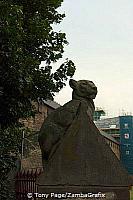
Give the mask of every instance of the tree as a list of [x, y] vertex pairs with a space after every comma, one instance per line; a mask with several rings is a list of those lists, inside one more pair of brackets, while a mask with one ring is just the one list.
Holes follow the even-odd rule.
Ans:
[[[17, 123], [19, 118], [25, 118], [33, 115], [33, 107], [31, 103], [33, 101], [37, 101], [38, 98], [53, 98], [55, 92], [59, 92], [61, 88], [65, 85], [64, 81], [66, 81], [68, 77], [72, 77], [75, 71], [75, 67], [72, 61], [67, 59], [56, 71], [55, 73], [52, 73], [52, 67], [53, 63], [58, 61], [61, 58], [64, 51], [64, 45], [68, 44], [67, 42], [65, 33], [57, 32], [53, 31], [53, 24], [59, 24], [65, 15], [63, 14], [59, 14], [56, 9], [60, 6], [63, 0], [4, 0], [0, 2], [0, 8], [2, 12], [0, 13], [1, 21], [1, 39], [0, 43], [1, 55], [0, 63], [2, 72], [1, 81], [1, 103], [2, 107], [0, 119], [2, 127], [6, 127], [12, 124]], [[40, 67], [41, 61], [45, 61], [45, 66]]]
[[13, 173], [14, 169], [13, 171], [14, 168], [16, 172], [16, 166], [15, 164], [18, 158], [19, 151], [22, 138], [22, 129], [18, 129], [19, 128], [14, 126], [4, 129], [0, 129], [0, 199], [3, 200], [11, 199], [15, 200], [14, 195], [13, 180], [10, 178]]
[[[70, 77], [72, 77], [75, 71], [75, 67], [72, 61], [67, 59], [54, 73], [52, 71], [53, 67], [53, 63], [58, 61], [62, 57], [64, 50], [64, 46], [68, 44], [65, 33], [53, 31], [53, 24], [59, 24], [65, 16], [64, 14], [59, 14], [57, 9], [64, 0], [0, 0], [0, 26], [1, 30], [0, 35], [0, 72], [0, 103], [1, 107], [0, 114], [0, 123], [1, 127], [0, 134], [0, 150], [1, 154], [0, 159], [0, 171], [1, 175], [0, 182], [0, 198], [3, 200], [10, 199], [6, 191], [7, 175], [13, 167], [19, 151], [21, 135], [22, 130], [19, 121], [20, 118], [27, 118], [34, 115], [35, 111], [32, 102], [42, 98], [45, 99], [52, 99], [55, 93], [60, 91], [61, 88], [65, 85], [65, 81]], [[42, 61], [45, 63], [43, 67], [39, 67]]]

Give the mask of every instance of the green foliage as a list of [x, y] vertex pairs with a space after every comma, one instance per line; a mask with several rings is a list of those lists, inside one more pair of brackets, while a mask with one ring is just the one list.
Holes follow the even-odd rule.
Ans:
[[[54, 73], [52, 72], [53, 64], [61, 58], [64, 51], [64, 46], [68, 44], [65, 33], [53, 31], [53, 25], [61, 22], [65, 15], [58, 13], [56, 9], [60, 6], [63, 0], [0, 0], [0, 30], [1, 28], [0, 37], [0, 103], [1, 107], [0, 112], [0, 166], [0, 195], [2, 200], [11, 199], [8, 195], [6, 186], [8, 181], [8, 175], [11, 169], [13, 168], [18, 155], [22, 137], [19, 120], [21, 118], [27, 118], [35, 114], [34, 108], [31, 102], [36, 101], [41, 98], [48, 99], [52, 99], [55, 93], [60, 91], [61, 88], [65, 85], [65, 81], [70, 77], [72, 77], [75, 71], [75, 67], [72, 61], [67, 59]], [[44, 67], [39, 66], [43, 60]]]
[[16, 172], [16, 164], [15, 166], [16, 161], [20, 159], [18, 155], [19, 155], [20, 150], [21, 146], [22, 134], [23, 129], [19, 129], [21, 128], [14, 126], [12, 126], [5, 129], [0, 129], [0, 198], [1, 200], [12, 199], [13, 197], [13, 195], [11, 191], [12, 179], [10, 183], [10, 173], [12, 174], [14, 170], [14, 168]]
[[[31, 101], [37, 101], [37, 98], [52, 99], [55, 93], [60, 91], [68, 77], [72, 77], [75, 71], [75, 67], [72, 61], [67, 59], [56, 71], [55, 73], [52, 73], [53, 63], [58, 61], [61, 58], [64, 51], [64, 46], [67, 42], [65, 33], [57, 32], [53, 31], [53, 24], [57, 24], [61, 22], [65, 15], [63, 14], [59, 14], [56, 9], [62, 4], [62, 0], [18, 0], [4, 0], [0, 2], [0, 9], [2, 12], [0, 13], [1, 23], [0, 22], [1, 30], [1, 39], [0, 43], [1, 53], [0, 64], [2, 72], [2, 76], [0, 77], [1, 85], [1, 92], [2, 96], [1, 101], [2, 109], [0, 119], [3, 127], [18, 122], [18, 118], [26, 118], [34, 114], [32, 104], [31, 106]], [[44, 66], [40, 67], [41, 61], [44, 61]]]

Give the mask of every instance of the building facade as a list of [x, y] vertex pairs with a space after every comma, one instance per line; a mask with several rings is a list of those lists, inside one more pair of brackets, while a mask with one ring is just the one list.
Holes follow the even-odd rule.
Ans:
[[120, 144], [120, 159], [123, 165], [126, 169], [130, 175], [133, 175], [133, 116], [129, 115], [124, 115], [126, 116], [122, 116], [111, 118], [102, 119], [95, 122], [96, 126], [101, 130], [105, 132], [115, 138]]
[[129, 174], [133, 175], [133, 116], [120, 116], [120, 146], [121, 156], [121, 160], [124, 166], [127, 170]]
[[34, 102], [33, 104], [36, 110], [36, 113], [34, 117], [30, 117], [30, 118], [23, 120], [19, 120], [24, 123], [25, 127], [29, 128], [30, 130], [34, 132], [38, 132], [40, 129], [44, 121], [51, 112], [52, 112], [59, 107], [60, 107], [60, 104], [57, 103], [53, 101], [49, 100], [45, 101], [47, 100], [42, 100], [39, 102]]
[[120, 142], [120, 128], [119, 117], [115, 117], [111, 118], [108, 118], [102, 119], [95, 121], [96, 126], [101, 130], [112, 136], [114, 138], [119, 142]]

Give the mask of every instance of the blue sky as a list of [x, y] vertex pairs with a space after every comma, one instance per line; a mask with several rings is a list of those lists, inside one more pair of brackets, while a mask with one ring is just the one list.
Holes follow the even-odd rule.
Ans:
[[[66, 16], [58, 28], [62, 31], [66, 33], [69, 44], [65, 49], [64, 58], [68, 57], [68, 58], [73, 60], [77, 68], [75, 74], [73, 78], [77, 80], [85, 79], [94, 81], [98, 88], [98, 94], [95, 100], [96, 107], [103, 107], [108, 114], [108, 116], [116, 116], [120, 114], [124, 111], [133, 114], [133, 1], [129, 0], [77, 0], [79, 1], [71, 0], [64, 0], [63, 4], [59, 10], [61, 12], [65, 12]], [[59, 94], [56, 95], [55, 100], [60, 103], [63, 104], [70, 100], [71, 100], [71, 90], [68, 85], [61, 90]]]

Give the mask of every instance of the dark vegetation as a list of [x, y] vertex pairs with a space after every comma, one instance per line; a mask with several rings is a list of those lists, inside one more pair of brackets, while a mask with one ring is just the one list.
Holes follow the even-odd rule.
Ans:
[[[0, 199], [4, 200], [7, 199], [11, 199], [10, 192], [7, 188], [8, 174], [14, 166], [16, 160], [20, 154], [22, 134], [24, 128], [22, 124], [20, 124], [19, 119], [24, 119], [35, 115], [35, 111], [32, 102], [37, 101], [42, 98], [45, 99], [53, 99], [55, 93], [60, 91], [65, 84], [65, 82], [68, 78], [73, 76], [75, 69], [74, 63], [70, 60], [66, 59], [53, 74], [52, 70], [54, 61], [55, 63], [61, 58], [64, 51], [64, 46], [68, 44], [65, 33], [53, 31], [53, 25], [61, 22], [65, 15], [58, 13], [57, 8], [60, 7], [63, 0], [1, 0], [0, 3], [0, 47], [0, 101], [1, 108], [0, 113], [0, 168]], [[39, 66], [43, 60], [44, 62], [42, 67]]]

